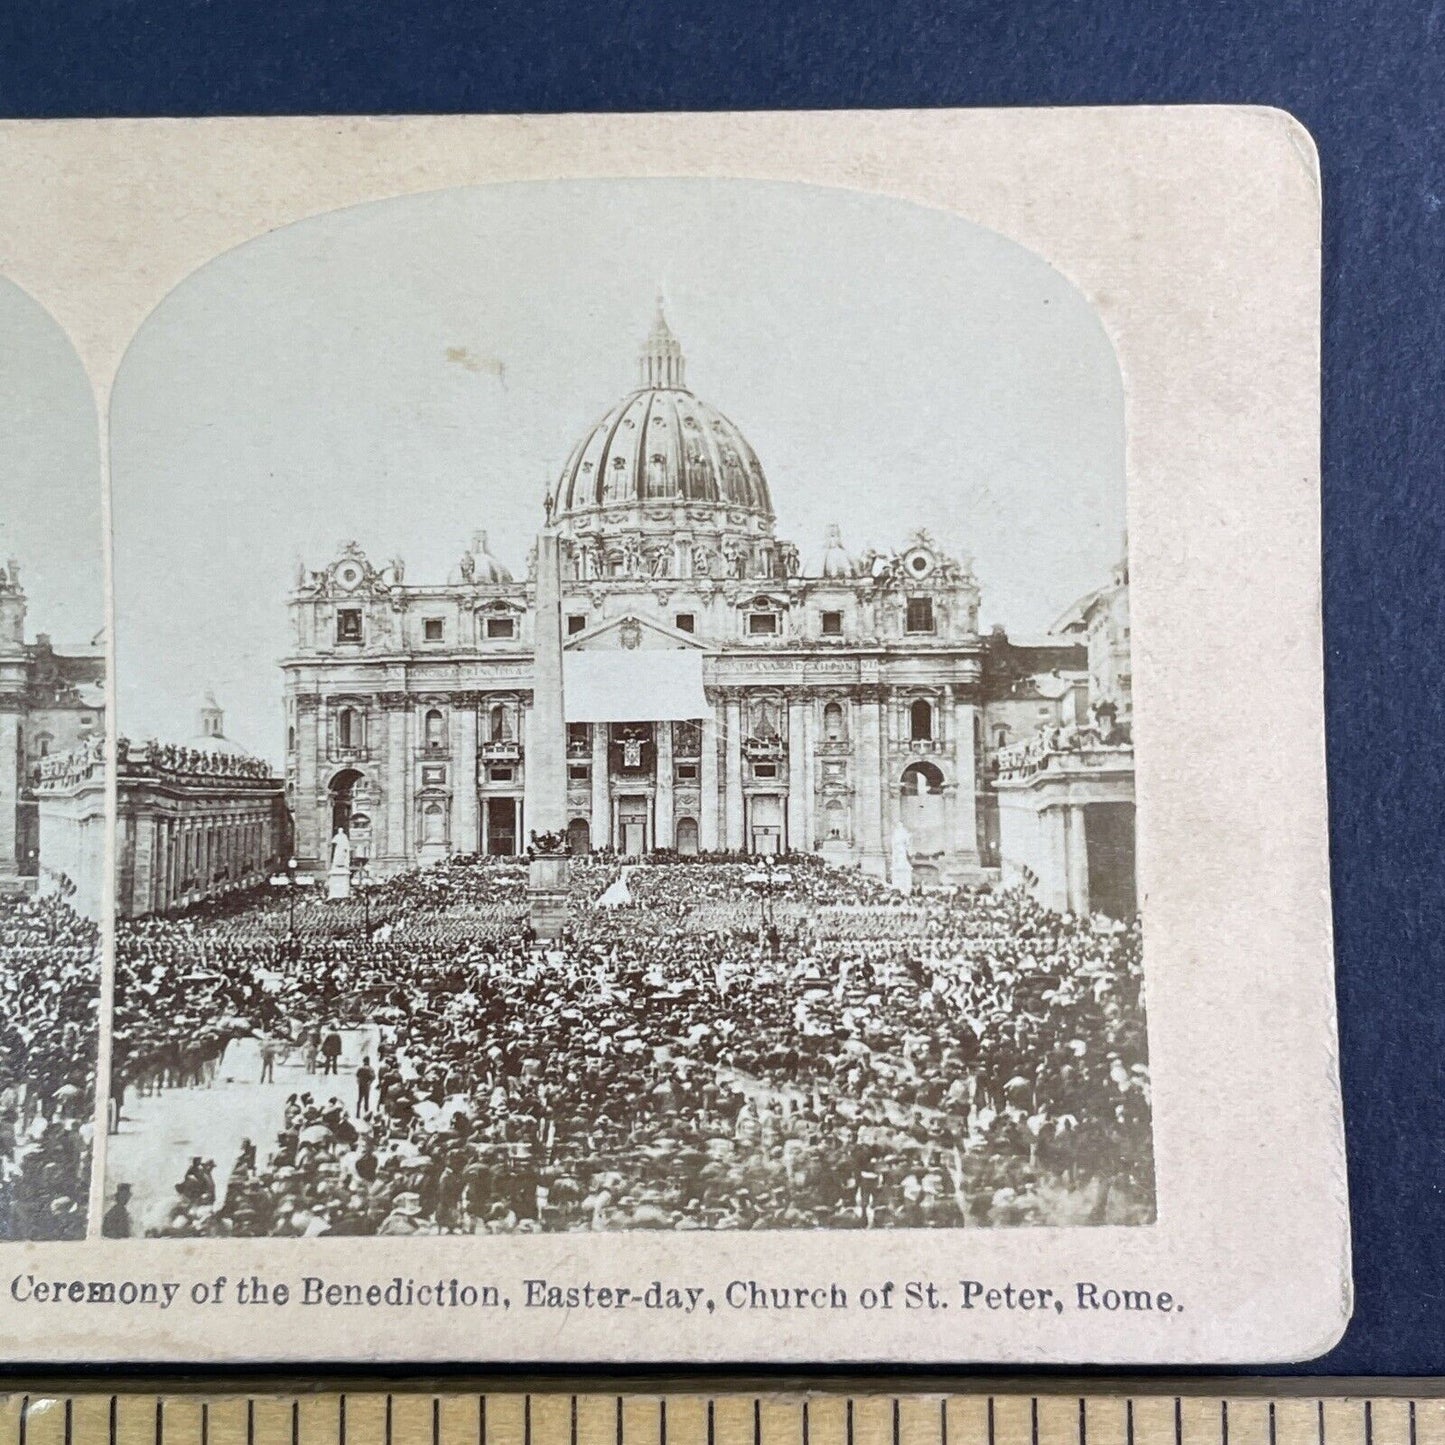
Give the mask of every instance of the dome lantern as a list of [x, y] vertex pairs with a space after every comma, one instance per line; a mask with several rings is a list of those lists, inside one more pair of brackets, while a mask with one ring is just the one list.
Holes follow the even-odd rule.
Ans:
[[639, 356], [639, 386], [651, 389], [685, 389], [685, 360], [680, 344], [671, 331], [665, 316], [663, 298], [660, 292], [657, 297], [654, 321]]

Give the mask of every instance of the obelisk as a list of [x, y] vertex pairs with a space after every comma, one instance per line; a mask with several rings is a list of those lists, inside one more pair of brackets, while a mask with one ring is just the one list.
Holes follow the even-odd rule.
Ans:
[[567, 923], [568, 860], [565, 848], [566, 809], [566, 728], [563, 690], [560, 538], [550, 525], [538, 533], [534, 621], [533, 698], [524, 758], [526, 824], [529, 834], [529, 919], [537, 938], [550, 939], [559, 936]]

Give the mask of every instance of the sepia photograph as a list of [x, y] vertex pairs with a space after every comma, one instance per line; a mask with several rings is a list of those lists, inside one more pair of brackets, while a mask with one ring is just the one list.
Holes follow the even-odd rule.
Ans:
[[118, 373], [112, 410], [119, 697], [116, 974], [105, 1231], [111, 1237], [404, 1235], [593, 1230], [898, 1229], [1150, 1223], [1154, 1207], [1141, 933], [1136, 886], [1122, 383], [1107, 336], [1082, 295], [1039, 258], [1006, 238], [917, 206], [807, 186], [663, 181], [481, 187], [379, 203], [305, 221], [216, 258], [165, 299], [139, 330]]
[[79, 1240], [85, 1236], [91, 1180], [101, 988], [101, 923], [105, 876], [105, 646], [99, 431], [93, 392], [80, 359], [56, 320], [19, 287], [0, 279], [0, 630], [0, 1056], [0, 1240]]

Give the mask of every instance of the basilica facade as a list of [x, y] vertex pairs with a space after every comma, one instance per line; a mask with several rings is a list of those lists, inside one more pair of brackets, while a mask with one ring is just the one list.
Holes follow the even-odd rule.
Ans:
[[[573, 851], [810, 852], [887, 877], [902, 872], [923, 883], [974, 880], [1000, 864], [995, 758], [1041, 725], [1069, 724], [1088, 706], [1088, 650], [1077, 632], [1022, 645], [979, 627], [979, 589], [967, 559], [950, 555], [923, 529], [863, 550], [834, 525], [810, 552], [778, 534], [772, 495], [760, 460], [735, 423], [687, 388], [684, 355], [660, 308], [640, 353], [636, 385], [581, 435], [542, 503], [538, 525], [559, 538], [563, 571], [561, 621], [566, 683], [566, 830]], [[478, 533], [446, 582], [413, 581], [399, 557], [379, 564], [352, 542], [320, 570], [301, 569], [288, 602], [293, 642], [284, 662], [286, 787], [300, 868], [325, 872], [330, 838], [344, 829], [355, 857], [378, 876], [456, 853], [521, 853], [528, 839], [530, 761], [544, 744], [532, 715], [536, 556], [513, 571]], [[592, 685], [584, 718], [574, 711], [574, 677], [596, 677], [615, 678], [611, 702]]]

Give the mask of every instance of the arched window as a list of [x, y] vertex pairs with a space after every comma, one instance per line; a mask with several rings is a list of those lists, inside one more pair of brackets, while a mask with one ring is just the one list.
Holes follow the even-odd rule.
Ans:
[[445, 742], [444, 719], [440, 710], [436, 708], [430, 708], [425, 715], [425, 740], [428, 748], [439, 749]]
[[1007, 745], [1009, 738], [1009, 728], [1005, 725], [997, 725], [995, 732], [995, 747], [1002, 748]]
[[288, 752], [294, 752], [296, 749], [296, 730], [294, 726], [288, 726], [287, 741], [287, 746]]
[[434, 802], [426, 805], [423, 810], [423, 842], [430, 844], [444, 842], [445, 832], [445, 808], [440, 802]]
[[933, 737], [933, 711], [931, 703], [927, 700], [920, 698], [913, 702], [910, 709], [911, 737], [913, 741], [930, 741]]
[[842, 839], [844, 835], [845, 813], [844, 805], [841, 800], [835, 798], [830, 800], [825, 806], [825, 826], [828, 838], [832, 840]]
[[350, 707], [343, 707], [338, 714], [338, 727], [339, 745], [344, 749], [352, 749], [361, 747], [361, 729], [359, 716], [355, 709]]
[[842, 705], [836, 700], [827, 703], [824, 709], [823, 718], [825, 740], [832, 742], [841, 741], [845, 734], [844, 711]]
[[510, 729], [507, 709], [500, 703], [491, 708], [489, 716], [489, 739], [493, 742], [501, 742], [509, 740]]

